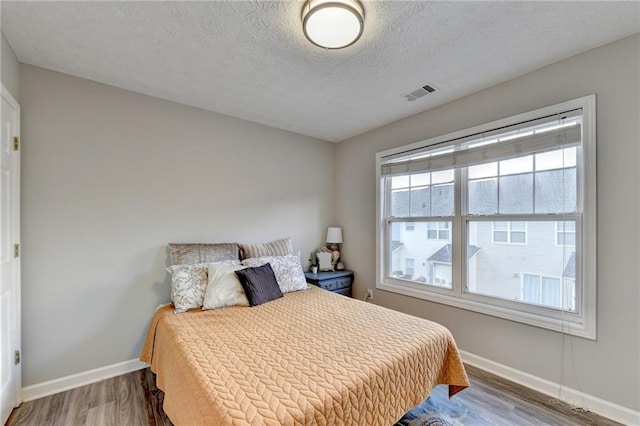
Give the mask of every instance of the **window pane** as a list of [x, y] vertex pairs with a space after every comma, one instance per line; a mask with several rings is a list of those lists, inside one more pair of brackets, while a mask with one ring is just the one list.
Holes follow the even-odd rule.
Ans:
[[[391, 277], [410, 280], [422, 284], [451, 288], [451, 263], [452, 249], [449, 241], [437, 239], [439, 230], [446, 232], [451, 229], [451, 222], [432, 223], [424, 222], [418, 222], [414, 223], [415, 232], [406, 232], [406, 222], [391, 222], [390, 262], [388, 273]], [[425, 239], [428, 232], [434, 234], [434, 239]], [[433, 229], [428, 231], [428, 226]]]
[[525, 244], [526, 242], [526, 233], [524, 232], [511, 232], [511, 243]]
[[404, 188], [408, 188], [409, 186], [409, 177], [410, 176], [407, 175], [403, 176], [394, 176], [390, 179], [392, 179], [392, 189]]
[[[571, 246], [560, 246], [556, 244], [556, 221], [534, 221], [524, 222], [526, 228], [526, 244], [505, 244], [507, 231], [496, 230], [495, 226], [504, 227], [504, 222], [468, 221], [466, 286], [468, 292], [514, 301], [537, 304], [552, 308], [561, 308], [575, 312], [575, 248]], [[525, 235], [524, 231], [514, 231], [514, 226], [522, 226], [515, 222], [510, 222], [510, 233], [512, 241]]]
[[429, 187], [425, 187], [427, 188], [413, 189], [411, 190], [410, 211], [411, 216], [430, 216], [430, 191]]
[[[431, 173], [421, 173], [405, 176], [391, 177], [391, 217], [410, 217], [453, 216], [454, 204], [454, 187], [453, 183], [454, 174], [453, 170], [446, 170], [441, 172]], [[432, 179], [444, 182], [452, 182], [425, 186], [424, 184], [429, 183]]]
[[561, 221], [557, 222], [558, 226], [558, 230], [561, 232], [575, 232], [576, 226], [575, 221]]
[[409, 216], [409, 198], [410, 194], [408, 190], [393, 190], [391, 194], [391, 215], [395, 217], [404, 217]]
[[426, 186], [430, 184], [430, 173], [420, 173], [422, 174], [417, 174], [411, 175], [410, 182], [410, 183], [412, 187], [421, 186]]
[[523, 277], [523, 301], [530, 303], [538, 304], [540, 301], [540, 277], [524, 274]]
[[493, 227], [495, 230], [506, 231], [509, 229], [509, 222], [503, 221], [497, 221], [493, 222]]
[[537, 171], [574, 167], [576, 166], [576, 147], [552, 151], [535, 155], [535, 159]]
[[504, 243], [508, 242], [508, 232], [504, 231], [495, 231], [494, 234], [494, 241], [497, 242], [504, 242]]
[[495, 177], [498, 173], [497, 162], [493, 162], [491, 163], [483, 164], [472, 166], [468, 168], [468, 179], [474, 179], [491, 177]]
[[535, 213], [555, 213], [572, 212], [576, 211], [576, 197], [577, 191], [576, 168], [563, 169], [536, 173], [535, 178]]
[[489, 179], [469, 182], [468, 191], [468, 206], [469, 214], [494, 214], [498, 212], [497, 208], [498, 206], [498, 194], [497, 179]]
[[560, 245], [575, 246], [576, 242], [576, 221], [559, 221], [556, 223], [557, 233], [557, 244]]
[[513, 222], [509, 222], [510, 229], [513, 231], [526, 231], [526, 222], [520, 221], [511, 221]]
[[560, 279], [544, 277], [543, 276], [542, 281], [541, 304], [547, 306], [558, 308], [562, 308], [562, 297], [560, 283]]
[[499, 171], [501, 176], [514, 174], [527, 173], [533, 171], [533, 155], [528, 155], [528, 156], [516, 158], [509, 160], [499, 161]]
[[449, 183], [453, 182], [454, 178], [454, 171], [452, 170], [446, 170], [442, 171], [434, 172], [432, 174], [432, 183], [435, 184]]
[[557, 238], [557, 244], [560, 245], [575, 246], [576, 240], [575, 233], [563, 233], [559, 232]]
[[414, 273], [414, 259], [410, 258], [406, 258], [405, 261], [405, 269], [406, 275], [413, 277]]
[[432, 207], [431, 216], [452, 216], [454, 213], [454, 184], [447, 184], [445, 185], [436, 185], [432, 186]]
[[577, 163], [577, 151], [576, 147], [571, 147], [573, 148], [567, 148], [563, 150], [564, 152], [564, 167], [576, 167]]
[[499, 177], [499, 213], [506, 214], [512, 214], [533, 213], [533, 178], [532, 174], [518, 175]]

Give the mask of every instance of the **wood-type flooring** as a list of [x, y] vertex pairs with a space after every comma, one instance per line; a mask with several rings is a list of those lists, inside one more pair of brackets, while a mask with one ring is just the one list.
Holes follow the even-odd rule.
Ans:
[[[156, 387], [154, 374], [148, 368], [35, 400], [26, 402], [14, 410], [8, 421], [7, 426], [79, 426], [83, 425], [102, 426], [144, 425], [157, 426], [172, 426], [171, 422], [162, 409], [164, 394]], [[518, 426], [541, 425], [594, 425], [603, 426], [619, 424], [590, 412], [583, 412], [547, 396], [467, 365], [471, 386], [454, 397], [455, 404], [447, 399], [447, 387], [437, 386], [431, 396], [433, 402], [445, 413], [459, 411], [460, 404], [478, 414], [485, 422], [463, 421], [463, 425], [501, 425]]]

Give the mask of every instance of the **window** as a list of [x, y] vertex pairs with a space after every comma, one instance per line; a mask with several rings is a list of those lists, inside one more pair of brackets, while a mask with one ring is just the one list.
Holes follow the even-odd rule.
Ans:
[[575, 246], [576, 240], [575, 226], [575, 222], [569, 221], [557, 221], [556, 224], [556, 244], [559, 246]]
[[414, 273], [414, 264], [415, 260], [411, 258], [406, 258], [405, 261], [405, 271], [406, 275], [405, 278], [409, 278], [410, 279], [413, 277]]
[[[578, 336], [595, 338], [595, 187], [595, 96], [589, 96], [422, 142], [377, 153], [378, 185], [378, 257], [377, 286], [382, 289], [451, 305], [555, 330], [566, 330]], [[408, 226], [420, 232], [410, 233], [400, 232]]]
[[548, 277], [535, 274], [528, 274], [524, 273], [522, 276], [522, 300], [528, 303], [536, 304], [558, 309], [563, 309], [571, 311], [575, 310], [575, 296], [573, 283], [569, 280], [564, 279], [564, 284], [562, 278], [554, 277]]
[[405, 225], [405, 230], [408, 231], [414, 231], [415, 228], [415, 224], [412, 222], [407, 222]]
[[450, 240], [449, 227], [449, 222], [427, 222], [427, 238], [434, 240]]
[[526, 244], [526, 222], [507, 221], [509, 222], [502, 221], [498, 222], [494, 220], [493, 225], [493, 243]]

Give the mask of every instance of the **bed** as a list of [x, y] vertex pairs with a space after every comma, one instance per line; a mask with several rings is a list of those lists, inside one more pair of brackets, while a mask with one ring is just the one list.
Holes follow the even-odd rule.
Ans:
[[408, 411], [423, 401], [437, 384], [448, 384], [450, 396], [467, 387], [469, 383], [454, 340], [446, 328], [436, 323], [312, 287], [308, 290], [291, 292], [276, 300], [254, 307], [228, 307], [212, 310], [195, 310], [175, 315], [171, 305], [159, 308], [153, 316], [140, 358], [157, 374], [157, 386], [165, 392], [164, 410], [175, 425], [392, 425]]

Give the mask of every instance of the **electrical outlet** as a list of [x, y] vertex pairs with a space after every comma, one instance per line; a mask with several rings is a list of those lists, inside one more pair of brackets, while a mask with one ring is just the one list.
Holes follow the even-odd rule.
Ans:
[[373, 299], [373, 289], [367, 289], [366, 297], [365, 300], [368, 301], [372, 301]]

